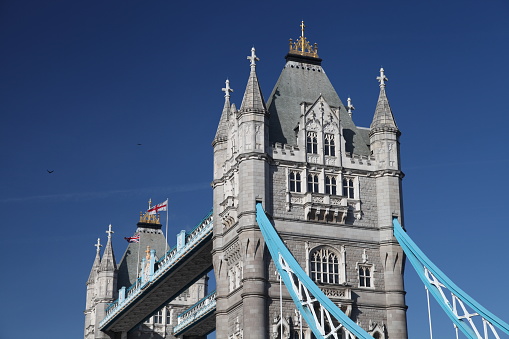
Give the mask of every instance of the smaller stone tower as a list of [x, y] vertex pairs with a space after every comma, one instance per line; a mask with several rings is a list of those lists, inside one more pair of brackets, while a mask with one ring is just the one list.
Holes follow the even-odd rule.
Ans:
[[97, 246], [96, 255], [87, 284], [87, 300], [85, 314], [85, 330], [84, 339], [109, 339], [109, 335], [99, 330], [98, 327], [100, 320], [104, 318], [108, 305], [118, 297], [118, 292], [116, 288], [118, 271], [111, 241], [111, 236], [113, 232], [110, 224], [107, 232], [108, 236], [107, 243], [101, 260], [100, 258], [100, 238], [95, 246]]
[[[117, 338], [128, 339], [132, 338], [141, 339], [176, 339], [173, 335], [173, 328], [177, 323], [177, 316], [192, 305], [207, 295], [208, 283], [208, 277], [204, 276], [184, 291], [176, 298], [163, 307], [149, 318], [129, 331], [122, 333], [105, 333], [98, 329], [99, 324], [105, 316], [107, 307], [118, 298], [118, 290], [122, 288], [128, 288], [133, 285], [143, 272], [142, 262], [149, 260], [158, 260], [170, 249], [163, 233], [159, 215], [142, 212], [133, 236], [124, 238], [129, 243], [120, 261], [117, 266], [111, 240], [112, 231], [110, 226], [108, 232], [108, 239], [101, 259], [100, 252], [100, 240], [98, 238], [96, 254], [87, 283], [87, 291], [85, 315], [85, 339], [110, 339]], [[145, 258], [148, 253], [149, 258]]]

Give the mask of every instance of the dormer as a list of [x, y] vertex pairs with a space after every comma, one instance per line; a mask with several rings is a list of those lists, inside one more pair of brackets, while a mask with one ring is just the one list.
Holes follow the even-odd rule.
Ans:
[[302, 102], [300, 120], [298, 126], [296, 127], [297, 143], [300, 149], [304, 150], [306, 154], [306, 162], [314, 164], [319, 164], [331, 166], [341, 166], [341, 156], [345, 146], [345, 141], [342, 135], [339, 114], [339, 109], [330, 105], [321, 94], [314, 103], [310, 103]]

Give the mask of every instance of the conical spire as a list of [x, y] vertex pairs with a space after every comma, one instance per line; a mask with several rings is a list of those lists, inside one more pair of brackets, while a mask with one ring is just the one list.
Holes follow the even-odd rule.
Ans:
[[399, 131], [393, 116], [386, 94], [385, 89], [385, 81], [389, 81], [388, 80], [384, 73], [384, 69], [382, 67], [380, 70], [380, 74], [377, 78], [380, 83], [380, 92], [378, 100], [375, 111], [374, 117], [370, 127], [370, 134], [381, 131], [386, 131], [399, 133]]
[[102, 245], [100, 243], [100, 237], [99, 239], [98, 237], [97, 242], [94, 246], [96, 247], [96, 254], [95, 258], [87, 283], [92, 283], [94, 282], [97, 275], [97, 272], [101, 262], [100, 255], [100, 247], [102, 247]]
[[108, 238], [107, 242], [101, 261], [99, 268], [99, 271], [113, 271], [117, 269], [116, 261], [115, 258], [111, 241], [111, 234], [113, 233], [111, 224], [110, 224], [108, 229], [109, 230], [105, 232], [108, 234]]
[[227, 121], [231, 111], [230, 97], [230, 93], [234, 91], [231, 89], [229, 83], [228, 78], [225, 83], [225, 88], [222, 88], [222, 91], [225, 92], [225, 102], [214, 140], [213, 143], [220, 141], [227, 137], [228, 127], [226, 121]]
[[251, 70], [250, 74], [240, 109], [241, 113], [243, 111], [266, 112], [265, 102], [264, 101], [258, 81], [256, 73], [256, 61], [259, 61], [259, 59], [255, 54], [255, 49], [254, 46], [251, 50], [251, 55], [246, 58], [250, 60]]

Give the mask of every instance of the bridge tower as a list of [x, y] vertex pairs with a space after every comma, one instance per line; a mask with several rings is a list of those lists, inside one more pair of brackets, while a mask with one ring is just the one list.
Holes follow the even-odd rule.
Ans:
[[321, 65], [316, 45], [311, 45], [305, 37], [302, 23], [302, 34], [294, 43], [291, 39], [286, 63], [270, 96], [265, 103], [258, 82], [254, 47], [249, 57], [251, 70], [240, 109], [230, 102], [231, 87], [228, 80], [225, 87], [225, 102], [213, 143], [214, 155], [213, 197], [214, 201], [214, 243], [213, 256], [217, 287], [216, 334], [218, 339], [245, 338], [313, 338], [309, 328], [302, 321], [284, 286], [281, 295], [278, 278], [255, 221], [255, 202], [260, 201], [276, 229], [296, 259], [323, 292], [351, 318], [377, 339], [388, 338], [407, 339], [403, 279], [403, 254], [392, 235], [390, 226], [393, 214], [402, 219], [401, 182], [402, 176], [399, 160], [399, 133], [385, 91], [385, 73], [380, 74], [380, 94], [370, 128], [356, 126], [352, 118], [354, 108], [350, 98], [343, 104]]
[[98, 329], [99, 322], [104, 318], [108, 304], [115, 300], [118, 295], [116, 288], [118, 271], [111, 240], [113, 231], [111, 225], [109, 225], [107, 243], [102, 258], [100, 256], [100, 238], [96, 245], [96, 256], [87, 283], [86, 309], [85, 312], [85, 330], [84, 339], [107, 339], [111, 337]]
[[[100, 240], [98, 238], [96, 254], [87, 283], [87, 290], [85, 316], [85, 339], [128, 339], [132, 338], [147, 339], [175, 339], [173, 328], [177, 323], [177, 315], [181, 313], [204, 297], [207, 293], [208, 285], [208, 277], [206, 276], [200, 278], [176, 297], [135, 327], [126, 332], [116, 332], [110, 331], [104, 332], [99, 329], [99, 323], [105, 318], [107, 307], [119, 297], [119, 290], [123, 289], [122, 295], [135, 283], [141, 275], [143, 269], [142, 264], [144, 257], [146, 262], [150, 260], [151, 251], [155, 256], [156, 260], [164, 256], [165, 252], [170, 250], [163, 232], [159, 214], [140, 213], [140, 218], [133, 237], [125, 238], [129, 242], [121, 259], [117, 265], [113, 249], [111, 224], [108, 231], [108, 239], [101, 259], [100, 252]], [[192, 337], [187, 339], [203, 339], [200, 337]], [[167, 300], [163, 299], [163, 303]]]

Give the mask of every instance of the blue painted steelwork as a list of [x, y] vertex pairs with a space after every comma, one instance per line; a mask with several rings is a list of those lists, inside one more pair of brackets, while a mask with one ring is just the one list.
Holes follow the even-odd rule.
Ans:
[[167, 252], [166, 255], [157, 262], [157, 269], [155, 269], [156, 265], [155, 258], [155, 251], [151, 250], [151, 256], [149, 268], [149, 272], [145, 273], [145, 258], [142, 259], [142, 269], [141, 274], [134, 284], [130, 286], [127, 290], [120, 290], [119, 293], [126, 293], [120, 297], [108, 306], [106, 310], [106, 315], [104, 319], [100, 321], [99, 327], [103, 328], [108, 321], [127, 308], [132, 301], [141, 295], [148, 285], [153, 285], [157, 284], [157, 279], [170, 270], [184, 257], [195, 248], [201, 244], [202, 240], [212, 234], [213, 228], [212, 211], [192, 230], [186, 234], [184, 247], [183, 245], [179, 250], [176, 246]]
[[174, 335], [177, 336], [193, 325], [197, 322], [211, 314], [215, 311], [216, 307], [216, 289], [205, 297], [177, 316], [178, 323], [173, 329]]
[[[273, 260], [282, 279], [298, 309], [317, 338], [338, 338], [336, 333], [343, 327], [357, 338], [362, 339], [374, 339], [367, 332], [355, 323], [347, 316], [329, 299], [325, 295], [320, 289], [303, 270], [283, 242], [266, 216], [261, 203], [257, 203], [256, 208], [256, 219]], [[329, 329], [327, 335], [325, 331], [324, 319]], [[318, 316], [315, 308], [320, 308]]]
[[[405, 232], [396, 218], [393, 219], [394, 231], [394, 235], [401, 246], [410, 262], [429, 291], [456, 326], [470, 339], [488, 338], [489, 330], [498, 338], [495, 328], [499, 329], [504, 333], [509, 334], [509, 325], [491, 313], [468, 295], [449, 279], [439, 268], [434, 265]], [[471, 319], [475, 316], [481, 316], [483, 321], [483, 337]], [[452, 304], [446, 296], [444, 292], [443, 288], [447, 288], [452, 294]], [[464, 315], [458, 315], [458, 310], [457, 303], [464, 312]], [[474, 312], [470, 312], [465, 309], [464, 304], [468, 305]]]

